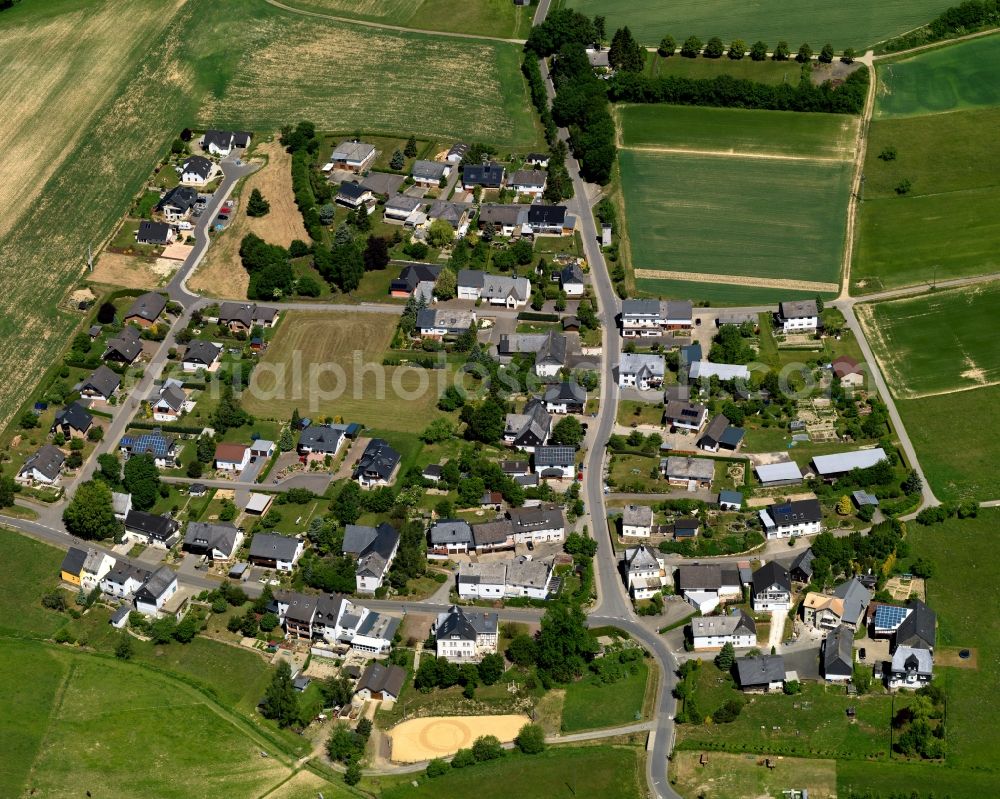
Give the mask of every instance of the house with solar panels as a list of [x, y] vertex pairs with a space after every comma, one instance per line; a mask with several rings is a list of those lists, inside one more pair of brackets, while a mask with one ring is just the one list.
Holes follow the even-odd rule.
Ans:
[[164, 434], [159, 428], [151, 431], [125, 435], [120, 441], [119, 449], [125, 461], [135, 455], [151, 455], [154, 459], [157, 468], [167, 468], [175, 466], [177, 461], [178, 451], [175, 438]]

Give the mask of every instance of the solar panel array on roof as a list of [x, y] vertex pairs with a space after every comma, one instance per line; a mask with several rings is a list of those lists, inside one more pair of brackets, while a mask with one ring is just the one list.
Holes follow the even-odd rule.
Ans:
[[122, 445], [130, 448], [133, 454], [143, 454], [148, 453], [157, 456], [165, 456], [170, 452], [172, 440], [158, 433], [148, 433], [135, 437], [124, 437], [122, 440]]
[[910, 612], [909, 608], [886, 605], [879, 605], [876, 609], [874, 622], [875, 621], [875, 629], [896, 629], [905, 619]]

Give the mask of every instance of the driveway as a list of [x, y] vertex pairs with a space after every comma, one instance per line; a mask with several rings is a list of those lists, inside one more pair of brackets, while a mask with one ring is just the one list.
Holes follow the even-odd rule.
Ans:
[[773, 647], [776, 652], [781, 652], [785, 623], [788, 615], [788, 610], [776, 610], [771, 615], [771, 622], [766, 650], [769, 653]]

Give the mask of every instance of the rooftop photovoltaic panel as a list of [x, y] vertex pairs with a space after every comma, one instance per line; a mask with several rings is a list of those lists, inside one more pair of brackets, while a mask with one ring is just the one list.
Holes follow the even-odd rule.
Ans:
[[130, 446], [134, 454], [140, 454], [149, 453], [154, 455], [163, 456], [168, 454], [170, 447], [171, 440], [161, 435], [153, 434], [146, 434], [136, 437], [125, 437], [122, 441], [122, 445], [128, 447]]
[[884, 605], [880, 605], [876, 610], [875, 617], [875, 627], [881, 629], [893, 629], [899, 626], [909, 613], [909, 608]]

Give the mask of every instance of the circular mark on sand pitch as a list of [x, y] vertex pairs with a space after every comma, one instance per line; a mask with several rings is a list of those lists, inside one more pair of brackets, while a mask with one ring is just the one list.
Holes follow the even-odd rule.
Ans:
[[971, 657], [971, 653], [969, 649], [961, 649], [958, 654], [960, 659], [966, 660]]
[[457, 719], [448, 719], [436, 721], [424, 727], [420, 732], [418, 738], [420, 745], [432, 751], [444, 753], [452, 753], [472, 742], [472, 732], [467, 724]]

